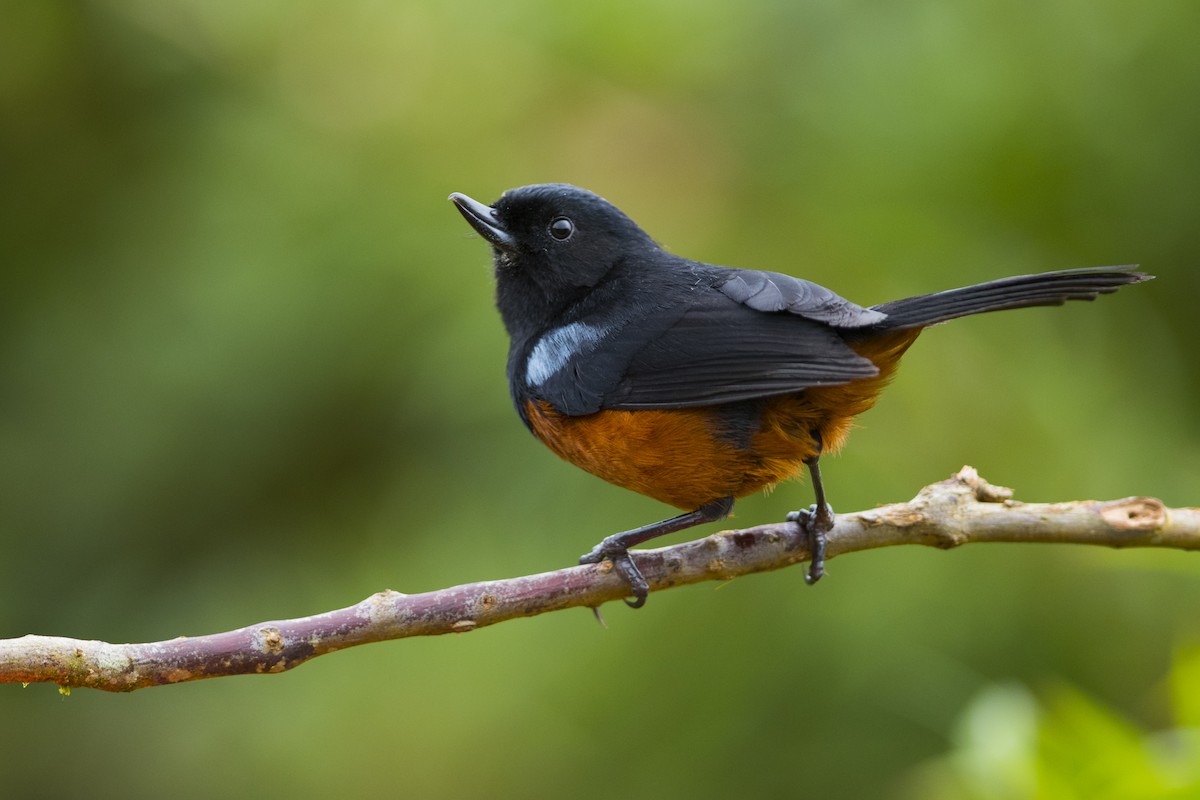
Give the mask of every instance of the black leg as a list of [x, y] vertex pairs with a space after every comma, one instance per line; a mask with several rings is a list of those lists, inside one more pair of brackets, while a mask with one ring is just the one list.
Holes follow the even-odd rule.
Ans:
[[787, 515], [787, 520], [797, 522], [804, 528], [809, 540], [811, 557], [809, 570], [805, 575], [806, 584], [813, 585], [824, 575], [824, 566], [826, 543], [825, 534], [832, 529], [834, 522], [834, 514], [826, 499], [819, 466], [819, 456], [822, 443], [819, 433], [814, 432], [818, 447], [818, 453], [804, 461], [810, 473], [816, 502], [810, 509], [792, 512]]
[[629, 548], [651, 539], [698, 525], [724, 518], [732, 509], [734, 498], [728, 497], [705, 504], [696, 510], [672, 518], [606, 537], [590, 552], [580, 558], [580, 564], [597, 563], [611, 558], [616, 569], [630, 585], [633, 600], [624, 600], [631, 608], [639, 608], [645, 603], [649, 590], [648, 584], [628, 552]]

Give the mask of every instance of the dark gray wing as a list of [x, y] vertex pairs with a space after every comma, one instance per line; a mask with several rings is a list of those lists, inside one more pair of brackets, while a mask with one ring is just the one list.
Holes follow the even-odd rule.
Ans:
[[[731, 402], [788, 393], [815, 386], [842, 384], [878, 373], [873, 363], [854, 352], [831, 325], [787, 310], [760, 311], [710, 287], [691, 294], [689, 305], [651, 312], [618, 327], [580, 321], [546, 333], [535, 345], [521, 370], [530, 394], [548, 401], [567, 415], [583, 415], [606, 409], [675, 408]], [[835, 304], [826, 303], [813, 313], [830, 313]]]
[[833, 328], [807, 318], [779, 312], [764, 313], [715, 295], [709, 302], [690, 308], [676, 323], [633, 354], [618, 385], [604, 395], [604, 407], [629, 409], [686, 407], [738, 401], [795, 392], [809, 387], [841, 384], [878, 374], [874, 364], [851, 349]]
[[717, 286], [718, 290], [733, 300], [755, 310], [765, 312], [786, 312], [839, 328], [858, 328], [879, 324], [888, 318], [886, 313], [858, 306], [820, 285], [780, 273], [754, 270], [728, 269], [729, 279]]

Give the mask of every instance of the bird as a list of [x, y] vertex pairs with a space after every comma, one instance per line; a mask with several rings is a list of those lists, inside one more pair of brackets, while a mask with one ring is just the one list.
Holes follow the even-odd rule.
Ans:
[[625, 603], [634, 608], [644, 605], [650, 588], [629, 549], [656, 537], [727, 517], [736, 500], [809, 472], [816, 503], [786, 516], [801, 526], [809, 542], [810, 563], [804, 579], [811, 585], [824, 575], [825, 537], [835, 521], [821, 476], [819, 459], [842, 448], [855, 417], [871, 408], [896, 371], [902, 355], [928, 326], [979, 313], [1092, 299], [1153, 277], [1128, 266], [1069, 269], [1019, 276], [863, 307], [816, 283], [782, 273], [709, 264], [670, 253], [623, 212], [599, 195], [567, 183], [548, 183], [509, 189], [489, 206], [457, 191], [448, 196], [468, 223], [491, 246], [497, 307], [510, 340], [506, 375], [517, 414], [532, 434], [558, 456], [605, 480], [683, 510], [681, 514], [603, 538], [579, 563], [611, 562], [630, 587]]

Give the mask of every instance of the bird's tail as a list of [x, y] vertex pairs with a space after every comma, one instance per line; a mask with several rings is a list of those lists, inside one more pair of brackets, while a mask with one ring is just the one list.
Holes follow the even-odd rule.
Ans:
[[1006, 278], [957, 289], [903, 299], [873, 306], [872, 310], [887, 313], [887, 319], [871, 328], [875, 330], [896, 330], [927, 326], [964, 316], [993, 311], [1034, 306], [1059, 305], [1068, 300], [1091, 300], [1100, 295], [1114, 292], [1122, 286], [1150, 280], [1153, 276], [1138, 272], [1134, 266], [1116, 266], [1065, 270]]

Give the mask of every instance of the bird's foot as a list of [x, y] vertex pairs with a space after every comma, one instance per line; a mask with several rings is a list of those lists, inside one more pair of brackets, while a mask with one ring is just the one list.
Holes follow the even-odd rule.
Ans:
[[600, 563], [606, 560], [611, 560], [615, 569], [626, 581], [630, 587], [632, 599], [624, 599], [625, 604], [632, 608], [640, 608], [645, 604], [649, 591], [648, 583], [632, 559], [628, 549], [604, 539], [593, 550], [579, 559], [579, 564]]
[[824, 567], [826, 544], [826, 533], [833, 528], [834, 520], [834, 512], [828, 504], [819, 507], [815, 504], [808, 509], [803, 509], [791, 512], [786, 517], [787, 521], [799, 523], [808, 537], [811, 556], [810, 565], [804, 579], [808, 585], [815, 584], [824, 574]]

